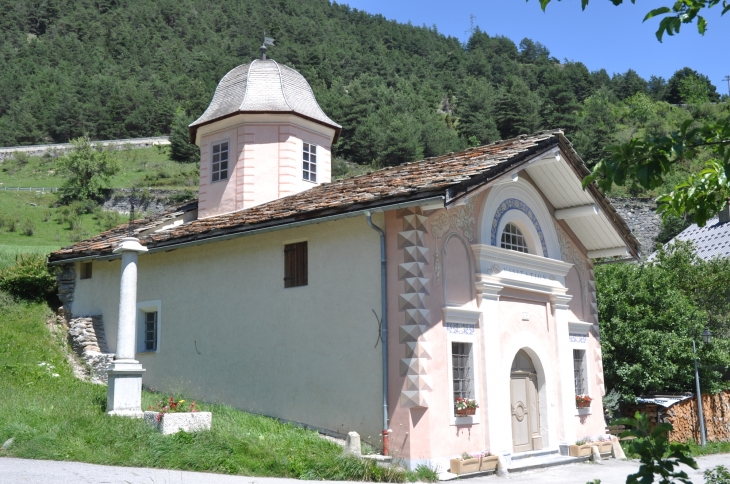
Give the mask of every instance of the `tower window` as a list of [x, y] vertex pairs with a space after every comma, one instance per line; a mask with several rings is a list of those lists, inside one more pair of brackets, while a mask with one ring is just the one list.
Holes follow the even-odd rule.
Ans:
[[212, 145], [211, 173], [212, 177], [212, 182], [223, 180], [228, 178], [229, 145], [228, 141], [217, 143]]
[[314, 182], [317, 182], [316, 168], [317, 162], [316, 145], [307, 143], [303, 143], [303, 152], [302, 156], [303, 164], [302, 163], [303, 171], [303, 180]]
[[527, 253], [529, 252], [525, 238], [519, 228], [515, 225], [509, 222], [504, 229], [501, 238], [501, 248]]

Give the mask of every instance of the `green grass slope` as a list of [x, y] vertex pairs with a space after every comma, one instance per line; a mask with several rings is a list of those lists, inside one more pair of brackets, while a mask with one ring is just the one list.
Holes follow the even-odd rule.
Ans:
[[[53, 315], [45, 304], [13, 302], [6, 294], [0, 294], [0, 394], [0, 443], [12, 437], [14, 442], [4, 455], [26, 458], [80, 461], [99, 464], [164, 468], [260, 476], [275, 476], [313, 479], [395, 481], [412, 480], [422, 476], [378, 467], [374, 463], [343, 457], [339, 446], [321, 438], [314, 432], [272, 419], [243, 412], [224, 405], [199, 403], [201, 410], [213, 412], [212, 430], [192, 434], [183, 432], [169, 436], [163, 436], [143, 421], [105, 415], [106, 387], [80, 381], [75, 378], [63, 352], [63, 337], [46, 329], [45, 321]], [[143, 409], [165, 396], [143, 391]]]

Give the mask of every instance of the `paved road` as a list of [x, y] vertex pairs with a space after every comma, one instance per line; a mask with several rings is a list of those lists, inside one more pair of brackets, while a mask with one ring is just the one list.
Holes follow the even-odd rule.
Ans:
[[[5, 484], [150, 484], [300, 484], [304, 482], [293, 479], [232, 476], [215, 474], [154, 469], [104, 466], [73, 462], [30, 460], [4, 457], [0, 457], [0, 483]], [[602, 484], [624, 484], [627, 475], [639, 468], [636, 462], [609, 460], [601, 466], [590, 463], [565, 466], [515, 474], [507, 480], [494, 476], [463, 480], [467, 484], [497, 484], [504, 481], [514, 484], [520, 483], [561, 484], [584, 484], [595, 479], [600, 479]], [[730, 466], [730, 454], [703, 457], [699, 459], [700, 471], [689, 470], [690, 477], [695, 484], [703, 484], [702, 470], [719, 465]]]

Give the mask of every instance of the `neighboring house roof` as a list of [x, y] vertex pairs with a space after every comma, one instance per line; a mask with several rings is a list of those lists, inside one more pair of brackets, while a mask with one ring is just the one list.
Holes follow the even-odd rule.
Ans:
[[[714, 218], [707, 221], [705, 227], [700, 227], [696, 224], [693, 224], [669, 241], [670, 244], [677, 240], [688, 241], [693, 242], [698, 256], [705, 260], [709, 260], [715, 257], [730, 257], [730, 222], [720, 223], [718, 218]], [[654, 259], [656, 252], [648, 259], [650, 260]]]
[[197, 129], [202, 126], [233, 115], [245, 113], [291, 113], [335, 129], [335, 135], [333, 143], [337, 141], [342, 127], [330, 119], [321, 109], [309, 84], [304, 77], [292, 68], [280, 64], [273, 60], [255, 60], [248, 64], [238, 66], [227, 73], [218, 84], [212, 100], [205, 112], [189, 126], [191, 142], [195, 142]]
[[[507, 174], [525, 168], [539, 156], [547, 155], [559, 148], [566, 158], [565, 170], [574, 172], [570, 187], [564, 186], [560, 197], [549, 200], [559, 209], [561, 203], [570, 203], [570, 193], [577, 193], [574, 197], [585, 197], [600, 207], [601, 215], [596, 217], [595, 225], [603, 233], [609, 232], [626, 246], [634, 257], [638, 255], [638, 243], [627, 226], [595, 185], [589, 185], [585, 191], [580, 190], [580, 182], [589, 172], [561, 131], [547, 131], [411, 163], [383, 169], [367, 174], [316, 186], [303, 192], [249, 208], [177, 225], [170, 224], [170, 220], [181, 217], [184, 211], [195, 209], [192, 205], [135, 222], [135, 232], [143, 244], [152, 250], [162, 250], [183, 244], [193, 244], [265, 230], [271, 230], [294, 224], [316, 222], [342, 216], [353, 216], [365, 210], [391, 209], [400, 204], [412, 204], [440, 197], [449, 206], [485, 187]], [[52, 253], [49, 258], [50, 263], [83, 258], [112, 257], [112, 251], [129, 231], [126, 224]], [[604, 243], [611, 247], [614, 242], [606, 237]], [[575, 225], [576, 234], [580, 237], [581, 226]], [[166, 227], [154, 232], [155, 227]], [[589, 250], [602, 248], [588, 246]], [[554, 173], [564, 168], [556, 167]], [[577, 198], [579, 204], [583, 199]]]

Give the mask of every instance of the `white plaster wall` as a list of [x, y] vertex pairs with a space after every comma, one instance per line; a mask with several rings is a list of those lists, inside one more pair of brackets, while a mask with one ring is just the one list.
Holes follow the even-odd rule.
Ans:
[[[207, 401], [222, 401], [239, 408], [299, 422], [342, 433], [355, 430], [365, 438], [378, 436], [382, 426], [381, 347], [374, 347], [379, 329], [372, 311], [380, 312], [380, 259], [378, 234], [368, 227], [364, 216], [158, 253], [144, 254], [139, 257], [138, 301], [161, 300], [162, 325], [159, 352], [136, 354], [145, 368], [144, 385], [163, 390], [183, 389], [187, 394]], [[102, 313], [111, 351], [116, 345], [120, 261], [94, 262], [92, 279], [77, 282], [73, 311], [77, 315]], [[309, 275], [308, 286], [284, 289], [284, 244], [304, 240], [308, 241]], [[382, 226], [382, 216], [374, 215], [375, 222]]]

